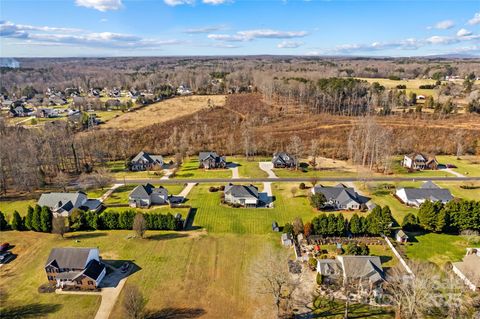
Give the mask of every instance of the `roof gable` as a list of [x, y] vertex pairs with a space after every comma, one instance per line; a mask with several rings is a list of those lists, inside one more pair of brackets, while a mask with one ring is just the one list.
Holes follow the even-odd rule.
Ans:
[[57, 268], [84, 269], [87, 263], [89, 255], [92, 250], [96, 250], [98, 255], [98, 248], [53, 248], [50, 253], [45, 266], [57, 264]]

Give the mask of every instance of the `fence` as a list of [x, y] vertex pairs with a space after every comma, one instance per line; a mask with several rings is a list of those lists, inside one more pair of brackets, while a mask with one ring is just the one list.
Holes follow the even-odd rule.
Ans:
[[395, 248], [387, 236], [383, 235], [382, 236], [387, 244], [393, 252], [396, 257], [397, 257], [404, 268], [409, 275], [414, 276], [414, 274], [403, 258], [400, 254]]

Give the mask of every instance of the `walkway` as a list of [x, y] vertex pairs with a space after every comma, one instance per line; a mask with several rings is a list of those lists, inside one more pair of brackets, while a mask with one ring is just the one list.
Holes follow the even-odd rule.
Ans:
[[123, 183], [116, 183], [105, 193], [99, 198], [99, 201], [103, 203], [117, 188], [123, 185]]
[[268, 174], [268, 178], [278, 178], [274, 172], [273, 171], [273, 163], [269, 162], [259, 162], [259, 165], [260, 169], [264, 171]]
[[442, 169], [442, 171], [445, 171], [451, 174], [456, 176], [457, 177], [466, 177], [466, 176], [462, 174], [457, 172], [450, 168], [444, 168], [446, 169]]

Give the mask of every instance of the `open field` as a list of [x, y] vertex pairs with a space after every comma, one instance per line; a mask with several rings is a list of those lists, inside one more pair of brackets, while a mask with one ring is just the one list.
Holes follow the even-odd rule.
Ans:
[[[9, 296], [8, 303], [29, 308], [35, 303], [54, 305], [44, 316], [50, 318], [93, 318], [100, 301], [100, 296], [71, 296], [51, 294], [38, 294], [37, 287], [46, 281], [43, 265], [51, 248], [60, 246], [83, 247], [99, 247], [103, 259], [114, 260], [131, 260], [141, 269], [129, 277], [126, 283], [138, 285], [148, 300], [147, 309], [154, 311], [190, 311], [202, 314], [209, 318], [253, 318], [255, 313], [261, 308], [266, 307], [267, 314], [274, 312], [265, 296], [258, 295], [252, 287], [250, 279], [252, 263], [260, 252], [267, 247], [279, 247], [277, 235], [252, 235], [248, 236], [231, 234], [216, 235], [199, 232], [180, 233], [172, 232], [147, 231], [147, 239], [128, 239], [129, 231], [99, 231], [67, 234], [65, 241], [53, 235], [29, 232], [4, 232], [0, 235], [2, 241], [7, 241], [16, 246], [13, 250], [19, 257], [3, 267], [0, 279], [0, 285], [5, 288]], [[111, 318], [121, 318], [123, 314], [121, 305], [117, 305]], [[83, 311], [71, 311], [80, 307]]]
[[28, 206], [32, 206], [33, 208], [37, 202], [37, 200], [33, 199], [29, 199], [27, 200], [4, 200], [0, 201], [0, 211], [7, 215], [7, 216], [11, 217], [14, 211], [17, 210], [21, 216], [23, 216], [27, 214], [27, 210]]
[[[444, 182], [437, 182], [436, 184], [441, 187], [448, 188], [451, 192], [454, 197], [462, 198], [468, 200], [480, 200], [480, 182], [448, 182], [450, 183]], [[466, 189], [459, 187], [463, 185], [479, 187], [478, 188], [472, 189]]]
[[211, 169], [209, 170], [198, 167], [199, 163], [197, 157], [193, 157], [195, 158], [185, 159], [181, 166], [173, 178], [182, 179], [186, 179], [209, 178], [231, 178], [232, 174], [231, 170], [227, 169]]
[[[318, 169], [316, 170], [310, 166], [303, 170], [300, 168], [296, 170], [283, 168], [274, 169], [275, 174], [279, 177], [316, 177], [316, 178], [337, 176], [346, 177], [352, 177], [357, 175], [357, 171], [354, 165], [352, 165], [346, 161], [327, 158], [323, 157], [320, 157], [316, 159]], [[309, 159], [301, 159], [299, 163], [307, 163]]]
[[443, 164], [452, 164], [456, 166], [453, 170], [461, 174], [468, 176], [480, 176], [480, 156], [461, 156], [459, 160], [456, 156], [437, 156], [438, 161]]
[[225, 96], [221, 95], [212, 95], [208, 96], [192, 96], [178, 97], [159, 102], [145, 107], [141, 109], [129, 112], [112, 119], [100, 127], [105, 128], [111, 128], [127, 130], [136, 129], [149, 126], [149, 125], [161, 123], [186, 115], [192, 114], [202, 109], [208, 108], [208, 101], [210, 100], [211, 105], [223, 105], [225, 102]]
[[405, 247], [406, 254], [410, 259], [434, 262], [439, 265], [442, 265], [448, 262], [460, 261], [466, 252], [466, 248], [469, 246], [465, 239], [458, 235], [440, 234], [433, 233], [421, 234], [407, 233], [410, 237], [409, 242]]

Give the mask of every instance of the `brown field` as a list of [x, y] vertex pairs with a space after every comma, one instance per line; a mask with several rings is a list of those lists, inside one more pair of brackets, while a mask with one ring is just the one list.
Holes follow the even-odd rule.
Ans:
[[133, 111], [122, 115], [109, 121], [109, 122], [102, 126], [102, 128], [112, 128], [125, 130], [129, 130], [141, 128], [156, 124], [163, 123], [176, 118], [192, 114], [203, 109], [208, 108], [208, 102], [210, 99], [212, 105], [220, 106], [225, 104], [225, 96], [221, 95], [211, 95], [209, 96], [192, 96], [178, 97], [159, 102], [145, 107], [139, 110]]

